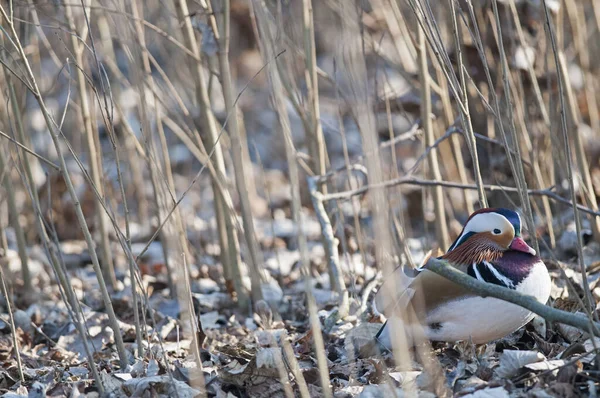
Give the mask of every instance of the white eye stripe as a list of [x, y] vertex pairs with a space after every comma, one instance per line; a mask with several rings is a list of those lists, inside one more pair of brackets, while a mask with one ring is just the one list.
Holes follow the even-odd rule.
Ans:
[[507, 218], [500, 214], [492, 212], [488, 212], [474, 215], [466, 224], [462, 233], [452, 246], [447, 250], [449, 251], [454, 250], [459, 244], [464, 243], [466, 235], [470, 233], [492, 232], [496, 229], [500, 230], [500, 234], [510, 231], [514, 234], [515, 233], [514, 226], [509, 222]]

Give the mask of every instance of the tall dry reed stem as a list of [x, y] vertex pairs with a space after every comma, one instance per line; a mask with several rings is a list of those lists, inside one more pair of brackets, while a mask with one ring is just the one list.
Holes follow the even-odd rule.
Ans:
[[[231, 144], [231, 152], [234, 169], [235, 180], [240, 203], [244, 233], [250, 256], [251, 295], [254, 303], [262, 299], [261, 281], [264, 277], [262, 268], [264, 260], [257, 240], [250, 200], [250, 191], [245, 170], [252, 170], [253, 166], [244, 155], [244, 148], [247, 144], [241, 131], [237, 106], [235, 102], [234, 87], [232, 83], [231, 70], [229, 59], [230, 29], [230, 0], [222, 0], [222, 20], [217, 19], [219, 44], [218, 53], [221, 86], [227, 111], [230, 116], [228, 129], [230, 134]], [[254, 179], [253, 174], [250, 179]]]
[[17, 240], [17, 245], [18, 253], [21, 264], [22, 275], [24, 286], [25, 298], [33, 298], [32, 293], [33, 295], [32, 277], [29, 269], [28, 260], [27, 245], [24, 232], [19, 220], [20, 211], [17, 206], [17, 202], [15, 198], [15, 189], [11, 179], [12, 177], [10, 171], [11, 169], [5, 160], [3, 150], [0, 148], [0, 172], [4, 177], [3, 182], [0, 178], [0, 185], [4, 186], [8, 206], [8, 210], [10, 223], [13, 227]]
[[12, 7], [8, 13], [5, 7], [0, 4], [0, 12], [7, 24], [11, 34], [11, 39], [15, 45], [17, 51], [24, 66], [29, 86], [37, 102], [51, 136], [53, 144], [60, 162], [60, 167], [66, 183], [69, 194], [74, 205], [75, 212], [80, 227], [83, 233], [97, 278], [102, 297], [109, 319], [111, 327], [114, 333], [115, 343], [118, 352], [121, 365], [124, 368], [128, 365], [128, 360], [124, 346], [122, 337], [117, 318], [113, 308], [101, 267], [95, 250], [95, 246], [81, 207], [78, 196], [70, 176], [60, 141], [60, 133], [45, 103], [23, 46], [17, 33], [13, 17]]
[[[116, 161], [117, 177], [119, 187], [123, 206], [123, 213], [125, 224], [125, 243], [129, 251], [131, 251], [131, 236], [130, 213], [121, 166], [120, 146], [117, 146], [117, 139], [113, 126], [109, 125], [107, 129], [109, 138]], [[140, 300], [137, 281], [137, 265], [128, 257], [129, 276], [131, 289], [137, 349], [137, 354], [140, 359], [144, 357], [143, 335], [146, 325], [141, 323], [139, 309]], [[98, 24], [103, 43], [109, 56], [115, 57], [114, 49], [110, 37], [108, 22], [105, 14], [100, 14], [98, 20]], [[136, 168], [136, 156], [129, 159], [129, 164]], [[143, 179], [137, 182], [138, 189]], [[145, 209], [138, 208], [143, 215]], [[131, 182], [136, 185], [136, 180]], [[125, 151], [129, 151], [126, 146]]]
[[476, 183], [479, 201], [481, 207], [487, 207], [487, 200], [483, 184], [479, 162], [477, 149], [469, 106], [467, 87], [466, 82], [467, 78], [464, 64], [455, 8], [455, 0], [449, 0], [451, 8], [452, 27], [456, 54], [458, 73], [458, 79], [454, 71], [453, 65], [445, 48], [444, 47], [439, 28], [434, 19], [429, 3], [422, 0], [407, 0], [420, 26], [424, 31], [428, 42], [431, 47], [434, 54], [440, 65], [449, 87], [453, 95], [457, 102], [461, 119], [464, 129], [464, 134], [472, 159], [473, 172]]
[[[323, 175], [326, 171], [326, 149], [320, 117], [319, 92], [316, 58], [316, 50], [312, 0], [303, 0], [302, 19], [305, 68], [305, 78], [308, 89], [307, 93], [308, 97], [307, 99], [310, 124], [310, 130], [306, 131], [313, 172], [318, 175]], [[326, 188], [324, 185], [321, 189], [326, 193]]]
[[[350, 83], [347, 92], [342, 92], [350, 108], [360, 134], [369, 183], [368, 194], [368, 204], [372, 217], [372, 228], [376, 244], [374, 248], [376, 262], [384, 277], [390, 279], [390, 284], [384, 284], [385, 294], [391, 297], [396, 290], [407, 284], [403, 273], [397, 273], [398, 279], [392, 277], [395, 266], [393, 257], [391, 233], [391, 226], [389, 222], [389, 205], [386, 194], [381, 185], [384, 180], [373, 105], [370, 83], [367, 73], [367, 68], [364, 50], [364, 28], [361, 24], [357, 8], [344, 3], [341, 7], [343, 44], [337, 54], [339, 61], [339, 73]], [[402, 365], [410, 362], [410, 356], [403, 330], [394, 330], [392, 341], [395, 362]], [[319, 217], [326, 219], [328, 214], [322, 212]], [[323, 201], [331, 195], [324, 195], [319, 199]]]
[[[72, 7], [68, 2], [65, 6], [66, 19], [69, 25], [72, 50], [75, 57], [75, 62], [80, 67], [76, 67], [77, 84], [82, 122], [83, 122], [83, 132], [86, 142], [88, 154], [87, 158], [93, 182], [103, 198], [105, 195], [101, 160], [102, 158], [101, 150], [97, 145], [94, 130], [91, 108], [89, 101], [89, 97], [86, 78], [84, 72], [85, 68], [84, 53], [87, 47], [83, 44], [87, 39], [89, 31], [88, 25], [84, 23], [81, 29], [77, 27], [73, 15]], [[110, 244], [107, 218], [99, 199], [95, 201], [95, 215], [100, 237], [100, 242], [101, 256], [104, 274], [109, 288], [115, 289], [117, 284]]]
[[[259, 40], [259, 46], [265, 63], [269, 63], [268, 72], [272, 102], [277, 115], [281, 132], [285, 145], [285, 152], [289, 170], [290, 185], [292, 201], [291, 205], [293, 221], [297, 227], [297, 241], [299, 248], [310, 323], [314, 339], [314, 346], [317, 358], [319, 373], [324, 396], [331, 396], [329, 375], [321, 327], [313, 297], [310, 273], [310, 262], [306, 236], [304, 230], [300, 192], [300, 184], [296, 150], [293, 143], [289, 117], [285, 102], [283, 83], [280, 74], [282, 69], [276, 65], [277, 60], [272, 63], [277, 51], [277, 42], [275, 38], [282, 28], [274, 23], [268, 16], [265, 4], [261, 1], [253, 0], [251, 4], [252, 8], [252, 14], [255, 18]], [[305, 381], [298, 369], [298, 365], [290, 345], [287, 341], [283, 341], [283, 348], [286, 357], [291, 366], [292, 372], [296, 377], [300, 394], [303, 398], [310, 395]]]
[[[445, 125], [450, 126], [455, 123], [455, 118], [453, 115], [450, 93], [448, 91], [448, 83], [443, 74], [440, 63], [437, 60], [434, 64], [435, 68], [437, 81], [441, 89], [440, 95], [441, 99]], [[461, 183], [467, 184], [468, 180], [466, 166], [462, 152], [460, 137], [456, 135], [452, 135], [450, 139], [451, 148], [456, 166], [456, 169]], [[472, 200], [468, 192], [463, 192], [464, 207], [470, 215], [474, 210]]]
[[[196, 40], [190, 17], [186, 0], [175, 0], [174, 2], [186, 45], [194, 56], [196, 60], [190, 60], [190, 67], [195, 78], [196, 96], [201, 115], [202, 125], [207, 134], [209, 148], [214, 151], [214, 158], [213, 165], [216, 172], [222, 176], [226, 175], [225, 165], [221, 145], [219, 141], [220, 134], [218, 130], [216, 120], [211, 108], [211, 104], [205, 80], [201, 59], [200, 49]], [[228, 211], [226, 193], [217, 187], [218, 182], [213, 174], [213, 190], [215, 198], [215, 211], [217, 218], [221, 247], [228, 249], [227, 257], [222, 258], [228, 262], [222, 265], [230, 268], [230, 275], [235, 278], [234, 283], [237, 289], [238, 299], [241, 305], [247, 308], [247, 296], [239, 279], [239, 253], [237, 249], [237, 237], [232, 233], [235, 231], [233, 218], [235, 214]], [[258, 249], [254, 241], [253, 223], [245, 232], [246, 238], [251, 240], [249, 245], [253, 266], [263, 266], [255, 263], [258, 257]], [[259, 273], [251, 272], [252, 278], [252, 297], [257, 300], [262, 298], [260, 284]], [[236, 162], [241, 162], [241, 142], [236, 146], [237, 154]], [[245, 182], [243, 174], [242, 165], [238, 165], [236, 175], [242, 172], [241, 181]], [[249, 204], [245, 203], [245, 213], [244, 222], [247, 223]], [[203, 146], [198, 136], [198, 144]], [[244, 199], [248, 200], [247, 192]], [[238, 118], [235, 113], [232, 118]]]
[[[21, 174], [21, 178], [33, 206], [35, 225], [39, 236], [47, 255], [48, 260], [54, 272], [57, 279], [61, 295], [72, 321], [75, 325], [77, 331], [82, 339], [82, 343], [89, 367], [93, 377], [100, 392], [104, 392], [104, 387], [94, 360], [87, 333], [84, 316], [69, 278], [65, 272], [66, 268], [60, 256], [59, 247], [58, 243], [49, 237], [43, 218], [40, 201], [37, 192], [37, 188], [31, 174], [25, 175]], [[23, 155], [20, 160], [21, 168], [25, 168], [26, 159]]]
[[[421, 118], [425, 139], [425, 146], [431, 147], [435, 144], [435, 139], [431, 117], [432, 106], [430, 81], [426, 41], [423, 29], [419, 27], [418, 32], [419, 56], [419, 74], [421, 86]], [[447, 225], [446, 215], [443, 192], [441, 187], [433, 187], [431, 191], [433, 199], [435, 219], [434, 221], [437, 241], [439, 247], [443, 249], [449, 247], [451, 243]], [[429, 172], [431, 178], [438, 180], [442, 178], [439, 164], [437, 148], [433, 148], [428, 154]]]
[[[11, 178], [11, 168], [7, 166], [1, 148], [0, 151], [0, 175], [4, 176], [4, 181], [0, 180], [0, 185], [4, 185], [6, 191], [9, 214], [9, 219], [14, 229], [17, 240], [17, 247], [22, 269], [23, 286], [28, 295], [33, 293], [32, 277], [29, 267], [28, 255], [26, 247], [26, 237], [20, 223], [19, 216], [20, 213], [16, 203], [15, 194]], [[5, 80], [8, 86], [8, 99], [10, 102], [17, 137], [22, 141], [24, 137], [21, 113], [18, 106], [16, 94], [10, 72], [5, 68], [3, 68]], [[27, 163], [27, 173], [31, 175], [30, 165]], [[24, 149], [21, 149], [23, 154], [25, 156]], [[4, 41], [0, 38], [0, 43]]]
[[[22, 364], [20, 353], [20, 347], [17, 334], [11, 302], [11, 298], [8, 292], [5, 281], [2, 262], [0, 262], [0, 286], [2, 294], [6, 303], [6, 308], [9, 318], [9, 325], [11, 330], [11, 334], [14, 353], [18, 368], [18, 372], [21, 383], [24, 383], [25, 381]], [[0, 152], [0, 162], [3, 162], [3, 157], [1, 149]], [[3, 165], [0, 163], [0, 172], [4, 171]]]
[[[563, 55], [557, 44], [557, 38], [554, 29], [554, 25], [551, 19], [547, 4], [543, 1], [543, 6], [545, 18], [545, 26], [550, 39], [553, 56], [556, 70], [559, 77], [558, 82], [561, 123], [561, 130], [566, 160], [566, 168], [572, 203], [576, 203], [577, 198], [575, 188], [575, 184], [571, 161], [571, 152], [569, 136], [567, 126], [567, 105], [565, 101], [565, 91], [570, 89], [564, 85], [569, 85], [565, 72]], [[596, 306], [592, 306], [593, 298], [589, 288], [586, 269], [583, 256], [583, 241], [580, 214], [576, 205], [573, 209], [575, 221], [577, 237], [578, 260], [582, 277], [584, 292], [584, 300], [587, 311], [591, 311]]]
[[[510, 135], [510, 142], [504, 128], [502, 120], [498, 120], [510, 167], [513, 174], [522, 206], [528, 230], [532, 232], [532, 236], [534, 247], [539, 253], [539, 247], [535, 233], [535, 226], [528, 195], [527, 194], [527, 183], [525, 179], [521, 154], [520, 142], [516, 130], [514, 118], [512, 95], [511, 89], [509, 81], [510, 77], [509, 67], [502, 37], [502, 32], [500, 22], [500, 18], [497, 7], [497, 1], [493, 0], [493, 10], [495, 18], [496, 36], [501, 59], [500, 62], [502, 73], [502, 79], [504, 90], [506, 107], [508, 118], [508, 128]], [[515, 158], [510, 154], [515, 151]], [[522, 136], [527, 132], [522, 131]], [[500, 113], [496, 117], [501, 118]]]

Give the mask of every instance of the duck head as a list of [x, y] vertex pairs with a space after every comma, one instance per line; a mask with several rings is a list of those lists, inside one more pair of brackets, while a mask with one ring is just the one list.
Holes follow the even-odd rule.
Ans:
[[521, 237], [521, 220], [519, 214], [512, 210], [501, 208], [484, 208], [473, 213], [466, 222], [461, 233], [442, 258], [457, 264], [470, 264], [498, 260], [506, 251], [511, 250], [522, 252], [535, 256], [537, 252], [527, 244]]

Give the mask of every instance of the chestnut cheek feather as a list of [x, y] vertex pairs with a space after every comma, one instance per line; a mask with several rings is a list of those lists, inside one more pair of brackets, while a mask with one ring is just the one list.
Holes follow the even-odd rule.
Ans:
[[482, 240], [488, 240], [492, 242], [497, 245], [499, 250], [508, 249], [515, 235], [508, 230], [499, 235], [495, 235], [490, 232], [484, 232], [479, 234]]
[[507, 230], [505, 232], [498, 236], [498, 242], [502, 247], [507, 248], [509, 247], [511, 243], [514, 238], [514, 234]]
[[489, 234], [486, 233], [473, 236], [455, 249], [445, 254], [442, 258], [447, 260], [452, 263], [468, 265], [474, 263], [479, 263], [483, 261], [494, 261], [501, 257], [503, 253], [495, 239], [491, 239], [491, 236], [484, 236]]

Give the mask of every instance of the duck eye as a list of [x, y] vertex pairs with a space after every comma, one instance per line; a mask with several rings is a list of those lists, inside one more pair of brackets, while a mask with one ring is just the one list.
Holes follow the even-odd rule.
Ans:
[[493, 230], [493, 233], [497, 235], [501, 233], [501, 230], [497, 228]]

